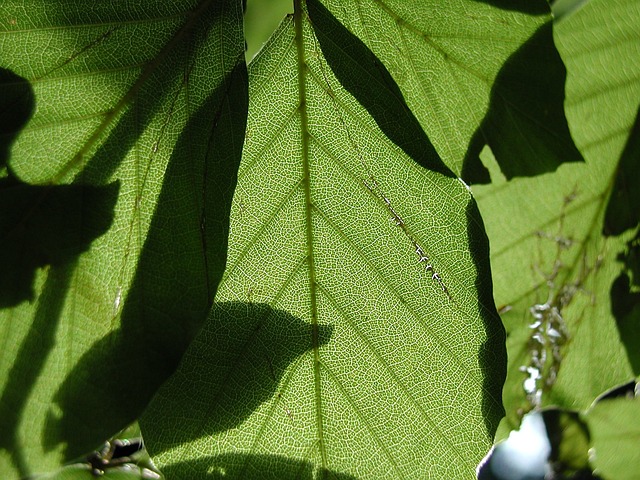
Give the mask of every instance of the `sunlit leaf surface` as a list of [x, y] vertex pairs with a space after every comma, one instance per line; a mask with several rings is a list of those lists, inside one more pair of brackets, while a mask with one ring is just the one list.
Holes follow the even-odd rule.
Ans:
[[[553, 43], [548, 4], [542, 0], [467, 0], [452, 2], [436, 0], [367, 0], [355, 2], [323, 0], [328, 9], [375, 53], [397, 83], [407, 103], [446, 164], [458, 175], [475, 182], [486, 178], [479, 170], [477, 158], [485, 142], [491, 146], [506, 177], [537, 174], [554, 170], [561, 163], [582, 159], [569, 135], [563, 109], [565, 69]], [[332, 39], [340, 49], [340, 39]]]
[[[515, 428], [523, 412], [535, 406], [554, 405], [574, 410], [586, 409], [603, 392], [632, 378], [638, 371], [637, 355], [638, 329], [627, 329], [635, 338], [625, 338], [624, 317], [633, 310], [637, 325], [637, 313], [629, 287], [629, 266], [637, 248], [632, 240], [637, 233], [634, 228], [610, 237], [607, 209], [611, 196], [616, 196], [616, 173], [626, 154], [637, 142], [636, 120], [640, 95], [640, 6], [636, 1], [609, 1], [593, 0], [558, 23], [555, 32], [557, 44], [568, 71], [566, 108], [570, 129], [587, 163], [562, 166], [557, 173], [506, 183], [496, 171], [492, 187], [474, 189], [492, 242], [491, 250], [496, 302], [504, 312], [503, 319], [508, 330], [509, 367], [504, 396], [508, 428]], [[620, 309], [611, 299], [628, 298], [632, 303]], [[620, 282], [627, 278], [626, 292], [620, 292]], [[632, 185], [638, 180], [630, 177], [625, 180]], [[639, 206], [627, 205], [632, 210]]]
[[592, 443], [590, 462], [598, 475], [607, 480], [632, 480], [640, 469], [640, 454], [637, 447], [640, 436], [640, 398], [618, 398], [597, 403], [584, 417], [585, 421], [589, 427]]
[[228, 216], [243, 139], [247, 107], [241, 3], [233, 1], [53, 2], [6, 0], [0, 4], [0, 81], [2, 88], [0, 143], [0, 309], [0, 478], [12, 479], [57, 468], [62, 462], [90, 452], [137, 417], [155, 391], [176, 366], [180, 356], [206, 316], [225, 264]]
[[[406, 139], [400, 129], [414, 130], [415, 121], [367, 48], [324, 12], [320, 4], [309, 2], [310, 19], [298, 4], [295, 19], [288, 17], [251, 65], [249, 121], [233, 206], [228, 266], [211, 315], [184, 358], [174, 377], [162, 387], [142, 419], [142, 432], [154, 460], [174, 478], [204, 478], [207, 474], [241, 478], [472, 478], [477, 464], [491, 446], [494, 429], [501, 416], [500, 393], [504, 369], [504, 336], [492, 302], [486, 241], [475, 205], [467, 188], [443, 165], [425, 135]], [[396, 129], [373, 118], [336, 78], [338, 74], [349, 84], [373, 85], [367, 108], [401, 112]], [[345, 38], [345, 50], [337, 49], [330, 38]], [[359, 52], [358, 62], [344, 52]]]

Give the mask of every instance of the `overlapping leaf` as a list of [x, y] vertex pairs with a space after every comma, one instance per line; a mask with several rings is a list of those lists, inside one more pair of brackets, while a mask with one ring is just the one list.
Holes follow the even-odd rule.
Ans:
[[[251, 65], [249, 121], [233, 208], [228, 267], [210, 317], [185, 356], [176, 374], [160, 391], [141, 420], [147, 446], [162, 470], [177, 478], [198, 478], [217, 474], [241, 478], [469, 478], [492, 443], [493, 431], [502, 414], [499, 398], [504, 358], [502, 329], [493, 308], [485, 235], [469, 191], [441, 162], [425, 135], [404, 138], [401, 129], [415, 132], [415, 122], [390, 78], [368, 49], [316, 2], [308, 2], [311, 20], [297, 1], [295, 18], [287, 18]], [[362, 105], [342, 87], [335, 75], [373, 95]], [[395, 128], [375, 117], [382, 110], [401, 113]]]
[[467, 0], [458, 2], [385, 0], [367, 0], [354, 2], [325, 1], [327, 8], [371, 49], [390, 72], [406, 101], [446, 164], [460, 176], [474, 182], [486, 179], [477, 160], [483, 145], [488, 142], [506, 176], [532, 175], [553, 170], [562, 163], [581, 159], [569, 135], [563, 109], [565, 70], [553, 43], [548, 3], [540, 0], [509, 1]]
[[618, 398], [599, 402], [590, 409], [583, 418], [589, 427], [592, 443], [591, 462], [598, 475], [605, 479], [630, 480], [634, 478], [640, 468], [640, 456], [637, 450], [638, 439], [640, 435], [640, 398]]
[[[206, 315], [225, 263], [228, 217], [246, 119], [246, 80], [244, 72], [241, 2], [186, 1], [104, 2], [26, 2], [9, 0], [0, 5], [0, 44], [3, 92], [12, 95], [0, 116], [21, 116], [2, 130], [2, 168], [0, 228], [2, 271], [0, 302], [0, 477], [10, 479], [57, 467], [61, 462], [91, 450], [136, 418], [160, 383], [171, 373], [186, 346]], [[33, 117], [25, 126], [25, 112]]]
[[[634, 253], [632, 228], [618, 237], [609, 236], [607, 206], [616, 192], [616, 176], [625, 148], [638, 141], [632, 137], [640, 100], [640, 9], [637, 2], [622, 0], [611, 2], [593, 0], [557, 25], [556, 34], [560, 52], [567, 66], [567, 118], [577, 145], [588, 164], [564, 166], [555, 173], [528, 180], [503, 183], [496, 176], [493, 187], [475, 189], [491, 239], [496, 302], [507, 312], [503, 318], [510, 334], [508, 344], [510, 363], [504, 398], [509, 428], [516, 426], [523, 411], [537, 405], [553, 405], [576, 410], [588, 408], [596, 397], [610, 388], [633, 378], [638, 338], [621, 338], [623, 319], [615, 302], [620, 298], [619, 279], [630, 268], [622, 261]], [[638, 207], [630, 204], [625, 207], [632, 211]], [[625, 196], [627, 203], [635, 197]]]

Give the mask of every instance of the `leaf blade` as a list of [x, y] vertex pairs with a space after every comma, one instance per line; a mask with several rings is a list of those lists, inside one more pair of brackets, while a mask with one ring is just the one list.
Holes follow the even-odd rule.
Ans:
[[[12, 183], [34, 190], [85, 192], [51, 214], [48, 223], [3, 209], [0, 238], [4, 245], [22, 221], [34, 225], [28, 236], [38, 239], [51, 223], [58, 228], [48, 234], [55, 238], [76, 237], [93, 223], [108, 220], [99, 235], [67, 248], [62, 259], [50, 255], [34, 265], [16, 265], [15, 274], [20, 278], [29, 266], [29, 287], [35, 291], [34, 303], [20, 302], [0, 311], [2, 336], [16, 345], [0, 357], [1, 418], [0, 439], [0, 472], [4, 478], [24, 477], [35, 471], [49, 470], [98, 446], [138, 416], [156, 389], [172, 372], [184, 349], [205, 317], [226, 262], [228, 219], [246, 119], [246, 71], [243, 54], [241, 3], [204, 1], [169, 5], [164, 2], [147, 2], [139, 8], [119, 3], [91, 6], [67, 3], [27, 12], [19, 2], [4, 3], [2, 8], [21, 28], [28, 18], [32, 27], [0, 34], [0, 43], [12, 54], [11, 59], [32, 82], [55, 70], [46, 80], [49, 86], [35, 95], [39, 108], [11, 150], [10, 166], [33, 181], [47, 181], [61, 172], [44, 164], [38, 135], [28, 134], [41, 128], [62, 132], [64, 138], [73, 138], [75, 125], [102, 116], [105, 105], [122, 110], [92, 147], [81, 143], [90, 155], [64, 181], [73, 185], [30, 186], [10, 176], [2, 185], [2, 194], [9, 194]], [[86, 192], [116, 181], [121, 185], [114, 206], [98, 209]], [[49, 47], [31, 63], [19, 54], [23, 45], [47, 38]], [[54, 148], [64, 162], [74, 162], [78, 150], [62, 139]], [[96, 43], [96, 39], [122, 20], [122, 32], [137, 33], [138, 47], [130, 48], [131, 37], [114, 33]], [[182, 21], [187, 25], [179, 41], [156, 24], [166, 22], [173, 28]], [[39, 311], [49, 312], [46, 322], [37, 322]], [[80, 88], [78, 79], [93, 79]], [[24, 349], [15, 359], [9, 354]], [[12, 255], [4, 248], [3, 259]], [[33, 208], [43, 210], [42, 202]]]
[[565, 71], [554, 45], [550, 25], [551, 16], [548, 5], [541, 1], [516, 3], [471, 1], [454, 4], [428, 0], [410, 2], [372, 0], [367, 2], [345, 6], [341, 2], [325, 1], [327, 8], [353, 33], [358, 35], [388, 69], [419, 122], [447, 166], [468, 183], [487, 183], [486, 175], [478, 161], [478, 156], [485, 143], [491, 146], [506, 177], [527, 176], [554, 170], [562, 163], [582, 160], [569, 135], [563, 108]]
[[[498, 395], [501, 383], [502, 333], [492, 302], [483, 304], [491, 290], [486, 261], [486, 239], [467, 188], [453, 176], [420, 168], [404, 152], [402, 146], [389, 141], [355, 99], [342, 89], [329, 69], [305, 13], [297, 11], [303, 33], [298, 44], [292, 18], [287, 19], [251, 64], [249, 124], [233, 209], [228, 266], [211, 316], [173, 379], [158, 394], [141, 421], [143, 432], [154, 461], [183, 478], [228, 467], [239, 477], [277, 477], [291, 461], [306, 472], [372, 478], [414, 478], [430, 471], [435, 477], [467, 478], [487, 451], [501, 410]], [[244, 322], [261, 325], [242, 335], [244, 348], [228, 347], [229, 329]], [[332, 332], [314, 339], [314, 325], [330, 327]], [[301, 75], [307, 97], [301, 98], [297, 75]], [[198, 407], [186, 419], [184, 402]], [[427, 271], [419, 251], [434, 265]], [[189, 473], [181, 473], [177, 465], [190, 467]], [[231, 311], [227, 316], [215, 312], [217, 308]], [[224, 365], [224, 372], [215, 371], [214, 365]], [[205, 383], [188, 381], [207, 377]], [[300, 117], [307, 114], [306, 128]]]
[[508, 333], [509, 366], [504, 396], [507, 413], [503, 434], [517, 426], [523, 413], [538, 406], [556, 406], [571, 410], [586, 410], [600, 394], [633, 378], [633, 356], [625, 353], [613, 305], [616, 300], [614, 280], [627, 269], [618, 262], [629, 250], [633, 231], [616, 238], [602, 235], [607, 202], [612, 193], [617, 166], [636, 117], [640, 87], [636, 74], [640, 68], [637, 58], [638, 38], [634, 29], [640, 21], [636, 4], [623, 1], [608, 3], [593, 0], [557, 23], [555, 33], [559, 50], [567, 66], [567, 117], [572, 134], [586, 161], [585, 165], [565, 165], [555, 173], [531, 179], [506, 182], [497, 178], [491, 187], [474, 188], [492, 243], [492, 265], [495, 273], [495, 293], [497, 303], [505, 306], [504, 320]]

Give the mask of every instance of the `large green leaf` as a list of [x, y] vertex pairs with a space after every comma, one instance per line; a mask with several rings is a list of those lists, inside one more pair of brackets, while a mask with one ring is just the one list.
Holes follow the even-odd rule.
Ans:
[[[635, 124], [640, 97], [640, 6], [633, 0], [593, 0], [557, 24], [555, 32], [559, 50], [567, 66], [567, 117], [572, 134], [588, 164], [563, 165], [556, 173], [529, 179], [506, 182], [495, 175], [492, 187], [474, 189], [491, 239], [496, 302], [504, 308], [503, 318], [508, 332], [509, 367], [504, 397], [509, 429], [516, 426], [522, 413], [533, 407], [552, 405], [583, 411], [603, 392], [632, 378], [637, 369], [638, 327], [629, 330], [636, 338], [622, 338], [617, 322], [623, 320], [615, 307], [620, 295], [615, 282], [630, 269], [620, 260], [633, 257], [633, 239], [637, 226], [626, 222], [633, 229], [619, 228], [620, 237], [610, 237], [612, 217], [607, 208], [616, 191], [618, 169], [629, 171], [623, 152], [636, 152]], [[625, 211], [637, 210], [635, 195], [625, 195], [619, 205], [626, 203]], [[633, 186], [638, 178], [629, 177], [625, 181]], [[634, 316], [627, 321], [637, 323], [637, 307]], [[636, 303], [627, 283], [627, 295]], [[634, 308], [632, 304], [623, 309], [628, 314]]]
[[590, 462], [598, 475], [607, 480], [631, 480], [637, 478], [640, 467], [640, 453], [637, 447], [640, 440], [640, 398], [617, 398], [599, 402], [584, 415], [584, 420], [589, 427], [592, 443]]
[[[504, 372], [504, 335], [492, 301], [487, 245], [481, 221], [468, 189], [443, 164], [404, 103], [392, 79], [364, 44], [338, 23], [317, 1], [308, 1], [308, 12], [297, 1], [295, 17], [288, 17], [251, 64], [249, 122], [233, 206], [228, 265], [210, 317], [190, 347], [175, 375], [162, 387], [140, 421], [151, 457], [173, 478], [206, 478], [217, 475], [232, 478], [470, 478], [491, 445], [496, 426], [503, 413], [499, 398]], [[341, 85], [360, 86], [372, 96], [364, 107], [373, 108], [373, 116]], [[374, 116], [388, 110], [387, 121]], [[415, 136], [404, 135], [401, 130], [419, 133]]]
[[[7, 0], [0, 5], [0, 50], [2, 94], [10, 93], [0, 117], [17, 117], [1, 125], [2, 169], [0, 225], [1, 278], [0, 315], [0, 477], [9, 479], [55, 468], [63, 461], [93, 450], [139, 415], [158, 386], [172, 373], [188, 343], [206, 317], [225, 265], [229, 212], [243, 140], [248, 102], [240, 1], [51, 2]], [[24, 127], [25, 115], [33, 118]]]
[[479, 171], [478, 155], [486, 142], [490, 145], [506, 176], [529, 175], [554, 170], [560, 163], [582, 159], [569, 135], [563, 108], [565, 69], [553, 43], [548, 3], [543, 0], [494, 1], [468, 0], [449, 2], [438, 0], [405, 1], [401, 0], [369, 0], [357, 2], [322, 0], [329, 10], [370, 48], [390, 72], [409, 106], [445, 163], [458, 175], [473, 182], [484, 180], [485, 175]]

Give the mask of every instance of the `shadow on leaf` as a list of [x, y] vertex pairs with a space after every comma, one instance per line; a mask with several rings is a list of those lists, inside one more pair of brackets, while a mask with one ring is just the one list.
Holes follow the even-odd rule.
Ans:
[[217, 456], [203, 457], [196, 460], [176, 463], [166, 466], [162, 471], [167, 479], [204, 480], [212, 480], [230, 478], [240, 478], [248, 480], [312, 480], [318, 478], [329, 480], [356, 480], [353, 476], [328, 470], [319, 469], [312, 463], [276, 455], [227, 454]]
[[500, 421], [506, 414], [502, 402], [502, 390], [506, 377], [507, 365], [506, 336], [504, 327], [496, 309], [493, 294], [491, 270], [489, 259], [489, 243], [485, 231], [481, 215], [473, 198], [468, 205], [466, 213], [470, 251], [477, 273], [475, 284], [478, 294], [478, 308], [481, 313], [487, 338], [478, 354], [478, 362], [483, 374], [483, 391], [482, 404], [483, 418], [487, 432], [493, 437]]
[[54, 339], [78, 256], [89, 248], [92, 242], [110, 228], [119, 190], [118, 182], [103, 186], [67, 185], [63, 186], [35, 186], [24, 184], [10, 177], [0, 180], [0, 204], [12, 206], [2, 210], [0, 217], [0, 261], [3, 270], [0, 276], [0, 308], [11, 308], [34, 298], [33, 284], [37, 268], [46, 268], [48, 272], [44, 283], [39, 292], [32, 322], [8, 374], [0, 400], [0, 446], [11, 452], [16, 467], [24, 477], [29, 473], [26, 463], [21, 460], [22, 450], [17, 445], [15, 436], [30, 394], [40, 376], [49, 352], [55, 347]]
[[[263, 403], [274, 397], [282, 376], [287, 367], [300, 356], [313, 349], [313, 326], [285, 312], [273, 309], [267, 305], [236, 302], [215, 303], [207, 321], [185, 355], [179, 368], [174, 375], [159, 391], [140, 421], [140, 425], [149, 452], [154, 455], [175, 447], [189, 448], [188, 443], [203, 437], [208, 437], [239, 426]], [[318, 329], [318, 343], [322, 345], [328, 343], [333, 327], [320, 325]]]
[[205, 319], [225, 266], [230, 210], [242, 148], [248, 105], [246, 67], [241, 54], [239, 62], [223, 83], [190, 118], [174, 149], [164, 176], [164, 182], [138, 264], [135, 277], [126, 297], [120, 319], [120, 328], [94, 344], [74, 367], [58, 390], [54, 399], [61, 412], [61, 416], [51, 412], [43, 433], [46, 447], [52, 449], [62, 442], [66, 443], [65, 457], [70, 460], [94, 449], [107, 439], [138, 418], [158, 388], [175, 370], [185, 350]]
[[391, 75], [370, 49], [356, 36], [347, 30], [318, 0], [309, 0], [307, 4], [311, 21], [322, 51], [330, 67], [343, 87], [355, 97], [374, 119], [384, 134], [397, 145], [410, 157], [424, 168], [452, 178], [453, 174], [442, 161], [420, 124], [407, 105], [399, 88]]
[[628, 358], [635, 374], [640, 374], [640, 352], [637, 347], [640, 340], [640, 231], [627, 245], [627, 249], [618, 255], [618, 260], [623, 263], [622, 271], [612, 284], [610, 292], [612, 314], [616, 320], [621, 339], [626, 349]]
[[485, 3], [504, 10], [517, 11], [533, 15], [541, 15], [549, 13], [549, 7], [546, 0], [475, 0], [480, 3]]
[[463, 164], [462, 177], [468, 183], [490, 183], [489, 174], [478, 157], [485, 144], [489, 145], [504, 175], [509, 179], [518, 176], [533, 176], [554, 171], [564, 162], [584, 161], [571, 137], [564, 112], [564, 97], [566, 70], [553, 42], [552, 25], [550, 21], [543, 26], [504, 63], [492, 87], [488, 111], [470, 142]]
[[[0, 203], [4, 206], [0, 214], [0, 263], [2, 267], [0, 278], [0, 309], [9, 309], [35, 297], [33, 284], [37, 269], [46, 268], [48, 272], [39, 294], [32, 322], [13, 363], [7, 373], [7, 379], [0, 398], [0, 447], [8, 451], [16, 468], [25, 477], [29, 472], [16, 436], [24, 408], [37, 380], [41, 376], [47, 356], [52, 349], [61, 314], [78, 256], [89, 249], [92, 242], [110, 228], [119, 191], [118, 182], [102, 186], [71, 185], [57, 186], [34, 186], [18, 181], [9, 171], [0, 181]], [[0, 108], [0, 170], [9, 161], [11, 145], [34, 111], [34, 96], [30, 85], [27, 81], [5, 69], [0, 69], [0, 86], [3, 91]]]
[[606, 209], [603, 232], [607, 236], [617, 236], [629, 229], [637, 228], [640, 220], [640, 107], [619, 161], [615, 181]]
[[58, 267], [50, 267], [49, 273], [42, 289], [33, 321], [25, 338], [21, 344], [15, 361], [8, 373], [6, 382], [0, 398], [0, 447], [9, 452], [12, 462], [22, 477], [26, 477], [31, 473], [23, 457], [24, 453], [18, 438], [18, 428], [23, 415], [23, 410], [37, 381], [40, 376], [49, 352], [54, 346], [55, 336], [64, 302], [64, 295], [60, 295], [60, 290], [65, 291], [69, 287], [75, 265], [75, 261]]
[[13, 307], [26, 300], [33, 300], [34, 294], [32, 285], [36, 269], [46, 265], [59, 266], [67, 263], [83, 252], [89, 249], [91, 242], [108, 231], [113, 219], [113, 210], [118, 197], [119, 182], [104, 186], [67, 185], [61, 186], [34, 186], [25, 184], [11, 178], [0, 180], [0, 204], [7, 206], [0, 216], [0, 261], [3, 271], [0, 277], [0, 308]]
[[[0, 309], [13, 307], [25, 301], [34, 299], [33, 282], [36, 269], [47, 265], [61, 266], [74, 260], [76, 256], [89, 249], [90, 243], [108, 230], [113, 219], [113, 211], [118, 195], [119, 187], [118, 183], [102, 186], [67, 185], [63, 186], [33, 186], [20, 182], [8, 171], [6, 176], [0, 180], [0, 203], [3, 207], [0, 214], [0, 263], [2, 267], [0, 278]], [[28, 122], [35, 107], [34, 95], [29, 82], [8, 70], [0, 68], [0, 88], [3, 94], [0, 100], [0, 170], [9, 159], [11, 144]]]

